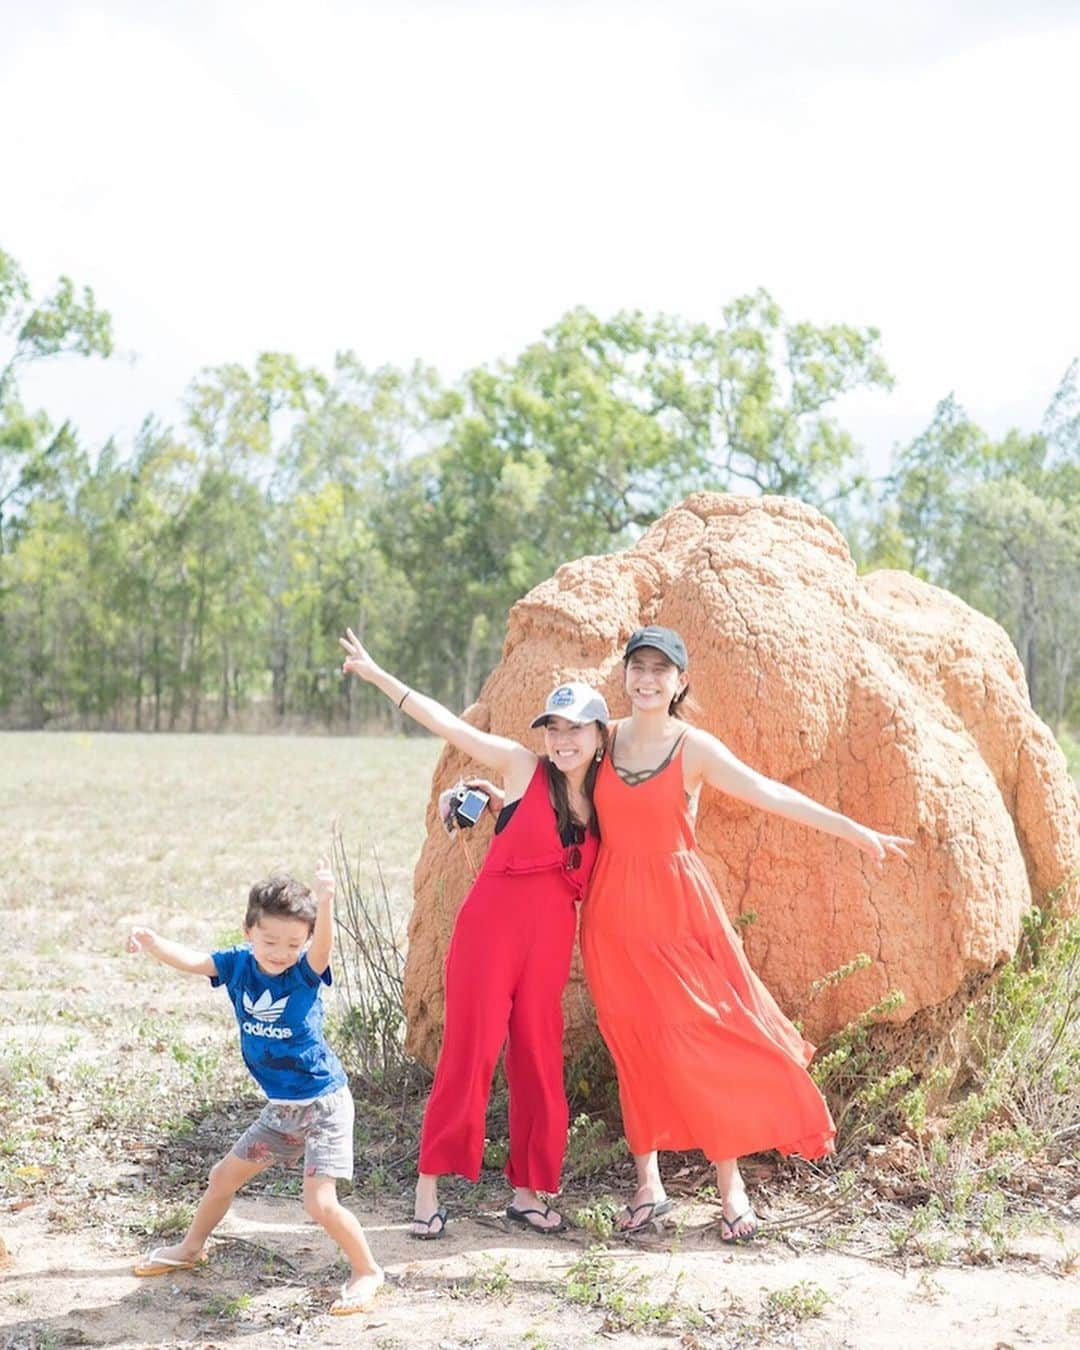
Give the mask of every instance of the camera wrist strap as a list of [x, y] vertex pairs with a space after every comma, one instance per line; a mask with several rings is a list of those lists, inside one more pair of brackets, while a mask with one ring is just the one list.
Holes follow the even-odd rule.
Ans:
[[475, 881], [478, 874], [478, 870], [473, 858], [472, 853], [461, 829], [457, 829], [455, 834], [464, 852], [471, 875], [471, 879], [470, 884]]

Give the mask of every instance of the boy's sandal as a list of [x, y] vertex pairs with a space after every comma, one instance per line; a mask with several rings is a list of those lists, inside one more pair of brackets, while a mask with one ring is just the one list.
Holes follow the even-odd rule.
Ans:
[[[740, 1243], [748, 1243], [756, 1237], [759, 1226], [758, 1219], [751, 1205], [744, 1213], [729, 1221], [721, 1212], [721, 1240], [727, 1244]], [[739, 1224], [750, 1223], [750, 1231], [740, 1234], [735, 1231]]]
[[511, 1205], [506, 1208], [506, 1216], [511, 1222], [543, 1235], [561, 1233], [566, 1229], [566, 1222], [562, 1217], [557, 1225], [549, 1226], [533, 1222], [528, 1216], [536, 1215], [543, 1219], [554, 1212], [550, 1206], [546, 1206], [543, 1210], [533, 1208], [523, 1209], [518, 1209]]
[[166, 1257], [162, 1255], [162, 1248], [156, 1248], [132, 1267], [132, 1272], [135, 1276], [146, 1277], [196, 1269], [206, 1263], [207, 1259], [205, 1252], [196, 1258], [189, 1260]]
[[[635, 1207], [625, 1206], [625, 1210], [631, 1221], [628, 1225], [616, 1227], [615, 1231], [623, 1235], [630, 1235], [642, 1232], [651, 1227], [655, 1219], [670, 1212], [674, 1207], [674, 1202], [667, 1198], [658, 1202], [645, 1202]], [[634, 1217], [641, 1211], [647, 1211], [642, 1219], [638, 1220]]]
[[331, 1306], [329, 1310], [331, 1316], [346, 1316], [368, 1311], [385, 1282], [384, 1272], [380, 1269], [373, 1274], [353, 1282], [351, 1290], [348, 1283], [342, 1285], [339, 1297]]
[[[413, 1229], [409, 1229], [409, 1236], [417, 1240], [434, 1240], [441, 1239], [445, 1233], [448, 1215], [445, 1207], [440, 1207], [426, 1220], [415, 1218], [410, 1222], [423, 1225], [427, 1231], [420, 1232]], [[432, 1230], [432, 1225], [436, 1223], [440, 1224], [437, 1229]]]

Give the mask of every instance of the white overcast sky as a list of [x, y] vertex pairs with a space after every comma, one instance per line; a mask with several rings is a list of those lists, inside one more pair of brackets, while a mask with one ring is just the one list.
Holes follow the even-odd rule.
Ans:
[[987, 429], [1032, 428], [1080, 343], [1076, 160], [1080, 105], [1080, 0], [895, 0], [536, 3], [319, 2], [118, 3], [0, 0], [0, 243], [44, 290], [63, 272], [91, 285], [112, 315], [124, 361], [55, 363], [24, 380], [26, 400], [75, 419], [91, 445], [114, 433], [125, 445], [147, 412], [177, 422], [184, 387], [200, 367], [280, 348], [323, 367], [344, 347], [371, 365], [426, 359], [450, 379], [470, 365], [512, 355], [575, 303], [606, 314], [627, 306], [716, 322], [726, 300], [762, 285], [792, 318], [878, 325], [898, 385], [891, 394], [849, 398], [842, 415], [881, 469], [892, 446], [925, 426], [937, 400], [951, 390]]

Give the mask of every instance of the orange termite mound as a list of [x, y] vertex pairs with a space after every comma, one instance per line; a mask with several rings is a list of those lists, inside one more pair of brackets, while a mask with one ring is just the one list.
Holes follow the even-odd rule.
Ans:
[[[753, 767], [877, 829], [915, 840], [908, 857], [877, 872], [867, 856], [829, 837], [762, 813], [706, 788], [698, 805], [698, 842], [732, 918], [754, 916], [742, 929], [748, 957], [786, 1011], [818, 1042], [896, 988], [905, 998], [890, 1020], [911, 1023], [922, 1038], [938, 1038], [978, 979], [1016, 951], [1023, 914], [1057, 889], [1059, 909], [1078, 907], [1080, 856], [1080, 801], [1054, 737], [1032, 710], [1019, 660], [1003, 629], [947, 592], [894, 570], [859, 577], [841, 533], [817, 511], [793, 500], [702, 493], [663, 514], [632, 549], [567, 563], [512, 608], [502, 660], [465, 716], [471, 723], [543, 748], [529, 724], [553, 684], [575, 678], [601, 688], [615, 717], [629, 711], [622, 686], [621, 650], [632, 629], [653, 621], [679, 630], [687, 641], [696, 720]], [[478, 768], [447, 749], [434, 771], [427, 840], [417, 866], [405, 982], [409, 1050], [429, 1066], [437, 1057], [443, 1023], [442, 969], [453, 919], [470, 881], [470, 864], [458, 841], [446, 837], [434, 814], [440, 789]], [[577, 965], [566, 993], [567, 1048], [576, 1053], [595, 1032], [587, 994]], [[835, 986], [813, 993], [813, 982], [865, 952], [870, 965]], [[475, 861], [481, 857], [492, 827], [488, 816], [468, 840]]]

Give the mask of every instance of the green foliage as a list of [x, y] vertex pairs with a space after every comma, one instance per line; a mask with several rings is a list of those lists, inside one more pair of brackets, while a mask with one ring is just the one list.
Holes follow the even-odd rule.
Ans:
[[951, 395], [939, 404], [929, 427], [898, 453], [880, 515], [872, 527], [864, 559], [869, 565], [903, 567], [955, 592], [1005, 626], [1020, 654], [1033, 703], [1058, 727], [1076, 713], [1078, 659], [1080, 646], [1080, 369], [1075, 361], [1063, 378], [1036, 434], [1012, 431], [996, 442], [975, 425]]
[[502, 1298], [512, 1291], [513, 1281], [509, 1269], [508, 1259], [483, 1258], [479, 1268], [473, 1279], [473, 1291], [481, 1297]]
[[221, 1293], [211, 1295], [204, 1306], [204, 1312], [209, 1316], [217, 1320], [231, 1320], [241, 1318], [248, 1310], [252, 1302], [252, 1295], [247, 1293], [231, 1296]]
[[150, 1238], [165, 1238], [182, 1236], [186, 1232], [194, 1217], [195, 1205], [189, 1202], [179, 1202], [155, 1213], [137, 1227]]
[[598, 1175], [625, 1156], [625, 1146], [622, 1140], [611, 1138], [607, 1125], [602, 1118], [593, 1118], [581, 1112], [571, 1121], [563, 1170], [564, 1181], [579, 1180]]
[[1076, 780], [1080, 780], [1080, 739], [1063, 730], [1058, 733], [1058, 742], [1066, 758], [1069, 774]]
[[[56, 493], [70, 473], [78, 471], [80, 461], [71, 427], [66, 423], [55, 429], [44, 412], [30, 413], [18, 398], [18, 375], [26, 365], [65, 354], [108, 357], [113, 349], [110, 315], [99, 309], [90, 287], [78, 294], [72, 280], [61, 276], [52, 295], [34, 301], [27, 279], [15, 259], [0, 248], [0, 564], [7, 547], [5, 519], [18, 512], [37, 496]], [[0, 572], [0, 600], [6, 580]]]
[[859, 1059], [860, 1035], [841, 1033], [846, 1057], [827, 1050], [811, 1071], [843, 1105], [839, 1118], [842, 1154], [871, 1133], [904, 1126], [909, 1134], [914, 1181], [927, 1197], [890, 1234], [899, 1252], [913, 1251], [936, 1264], [962, 1252], [967, 1260], [994, 1260], [1004, 1251], [1010, 1228], [1004, 1190], [1026, 1164], [1045, 1155], [1051, 1159], [1075, 1148], [1080, 1101], [1080, 918], [1053, 918], [1055, 896], [1049, 896], [1044, 908], [1028, 914], [1017, 954], [966, 1012], [968, 1047], [962, 1091], [956, 1092], [956, 1070], [942, 1066], [925, 1072], [917, 1081], [904, 1065], [889, 1067], [879, 1055]]
[[[34, 727], [57, 721], [192, 730], [233, 725], [254, 705], [279, 724], [295, 716], [333, 724], [396, 718], [375, 692], [338, 676], [337, 635], [349, 624], [405, 679], [458, 706], [469, 703], [499, 655], [508, 606], [565, 560], [623, 545], [666, 506], [698, 487], [746, 487], [791, 492], [821, 503], [851, 487], [854, 447], [829, 417], [830, 403], [854, 387], [889, 383], [873, 330], [791, 323], [763, 291], [732, 302], [717, 328], [628, 311], [604, 320], [582, 308], [569, 312], [513, 360], [473, 370], [449, 391], [427, 367], [365, 369], [351, 352], [337, 355], [331, 374], [304, 367], [287, 353], [263, 352], [250, 368], [231, 362], [200, 372], [186, 393], [186, 426], [178, 433], [147, 421], [127, 459], [106, 446], [93, 458], [80, 453], [71, 430], [18, 407], [14, 382], [19, 363], [65, 352], [107, 355], [112, 346], [107, 316], [67, 281], [36, 307], [15, 261], [0, 253], [0, 318], [12, 336], [0, 427], [0, 506], [7, 504], [17, 559], [0, 578], [15, 641], [0, 650], [0, 713]], [[86, 642], [72, 652], [47, 632], [80, 631]]]
[[328, 727], [402, 723], [375, 690], [339, 676], [338, 634], [351, 625], [390, 669], [453, 706], [467, 706], [499, 657], [508, 607], [567, 560], [625, 546], [666, 507], [697, 488], [788, 494], [827, 509], [850, 536], [862, 564], [906, 567], [957, 592], [1005, 625], [1019, 650], [1035, 705], [1060, 729], [1080, 715], [1080, 402], [1075, 364], [1065, 375], [1038, 432], [989, 438], [951, 397], [941, 401], [928, 428], [899, 452], [881, 500], [875, 499], [860, 466], [858, 449], [833, 415], [836, 401], [853, 390], [891, 385], [875, 329], [789, 320], [763, 289], [732, 300], [714, 326], [662, 314], [568, 312], [512, 359], [471, 370], [449, 389], [425, 366], [366, 368], [351, 352], [338, 353], [329, 372], [306, 367], [286, 352], [262, 352], [249, 367], [230, 362], [199, 372], [187, 391], [184, 425], [174, 430], [147, 420], [128, 453], [108, 444], [87, 454], [70, 426], [20, 404], [17, 376], [28, 363], [60, 356], [109, 356], [111, 323], [91, 292], [62, 277], [51, 294], [35, 300], [16, 260], [0, 252], [0, 719], [31, 727], [64, 724], [195, 730], [315, 722]]
[[832, 1301], [831, 1296], [814, 1282], [804, 1280], [787, 1287], [769, 1291], [765, 1298], [765, 1309], [768, 1316], [777, 1320], [799, 1322], [821, 1315], [828, 1303]]
[[979, 1058], [980, 1090], [971, 1096], [969, 1109], [951, 1124], [955, 1136], [969, 1140], [981, 1125], [994, 1119], [1007, 1133], [996, 1137], [994, 1150], [1000, 1153], [1007, 1143], [1027, 1154], [1042, 1143], [1074, 1133], [1080, 1116], [1080, 918], [1048, 918], [1046, 910], [1031, 911], [1019, 951], [992, 986], [986, 998], [969, 1010], [968, 1021], [973, 1047]]
[[574, 1210], [571, 1217], [573, 1225], [589, 1233], [594, 1237], [603, 1241], [611, 1238], [615, 1231], [615, 1219], [621, 1207], [618, 1201], [609, 1198], [590, 1203]]
[[[894, 989], [850, 1021], [822, 1046], [809, 1071], [817, 1086], [828, 1098], [836, 1121], [838, 1158], [847, 1158], [856, 1146], [875, 1137], [896, 1109], [899, 1091], [911, 1081], [912, 1073], [906, 1066], [889, 1064], [886, 1054], [875, 1047], [871, 1033], [873, 1026], [903, 1004], [904, 994]], [[814, 981], [811, 987], [811, 996], [816, 997], [869, 966], [869, 957], [861, 952], [850, 961]]]
[[361, 883], [357, 869], [352, 865], [339, 833], [334, 832], [333, 859], [337, 882], [335, 924], [339, 940], [338, 972], [347, 1010], [340, 1027], [341, 1054], [351, 1076], [362, 1083], [368, 1094], [398, 1097], [421, 1080], [419, 1068], [404, 1053], [404, 948], [397, 934], [386, 888], [380, 873], [378, 891], [368, 891]]
[[629, 1331], [652, 1331], [690, 1329], [703, 1323], [702, 1315], [679, 1298], [679, 1278], [667, 1298], [655, 1303], [640, 1294], [640, 1281], [630, 1274], [620, 1275], [602, 1247], [589, 1247], [568, 1270], [565, 1282], [558, 1291], [570, 1303], [601, 1309], [604, 1314], [603, 1328], [606, 1332]]

